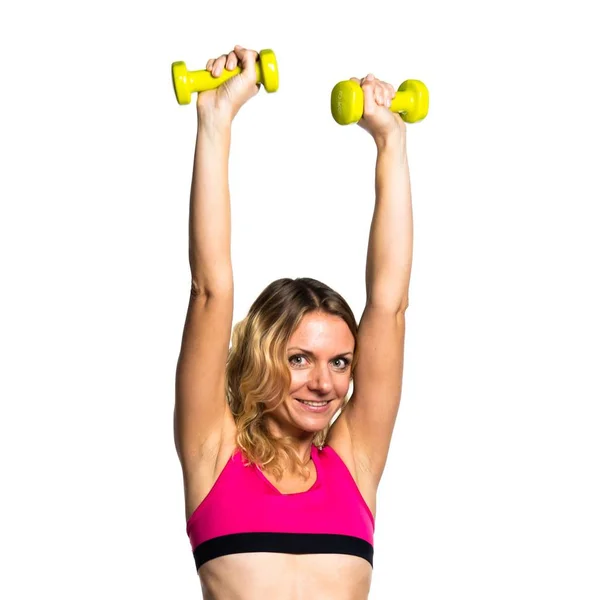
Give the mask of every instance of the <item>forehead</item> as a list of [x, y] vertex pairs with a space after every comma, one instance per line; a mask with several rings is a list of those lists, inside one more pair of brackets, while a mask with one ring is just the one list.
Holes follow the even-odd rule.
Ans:
[[289, 346], [298, 346], [315, 349], [324, 348], [334, 348], [338, 346], [344, 346], [344, 350], [352, 350], [354, 347], [354, 338], [348, 326], [342, 318], [327, 314], [316, 314], [312, 313], [304, 316], [295, 332], [292, 335], [289, 342]]

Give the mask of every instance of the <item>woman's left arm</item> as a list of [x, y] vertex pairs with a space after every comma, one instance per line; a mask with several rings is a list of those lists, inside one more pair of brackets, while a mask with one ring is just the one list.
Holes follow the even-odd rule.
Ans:
[[413, 234], [412, 206], [408, 165], [406, 151], [406, 126], [399, 115], [391, 113], [388, 108], [395, 91], [392, 86], [379, 81], [370, 75], [360, 82], [364, 92], [364, 115], [358, 124], [372, 135], [377, 147], [375, 175], [376, 198], [368, 245], [366, 272], [367, 297], [357, 336], [358, 355], [353, 374], [353, 395], [341, 416], [351, 441], [355, 463], [361, 467], [361, 479], [367, 478], [375, 490], [379, 484], [386, 462], [400, 402], [403, 375], [405, 328], [405, 312], [408, 306], [408, 290], [412, 264]]

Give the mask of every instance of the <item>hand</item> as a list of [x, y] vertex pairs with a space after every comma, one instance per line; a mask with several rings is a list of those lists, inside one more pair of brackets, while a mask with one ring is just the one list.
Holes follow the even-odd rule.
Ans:
[[350, 78], [361, 86], [364, 96], [364, 104], [363, 115], [357, 125], [369, 132], [377, 143], [398, 132], [406, 133], [406, 125], [398, 113], [393, 113], [389, 108], [390, 104], [396, 93], [395, 89], [391, 84], [378, 80], [370, 73], [361, 80], [357, 78]]
[[198, 114], [204, 116], [209, 114], [222, 122], [230, 124], [243, 104], [258, 93], [260, 85], [257, 81], [255, 64], [258, 58], [258, 52], [236, 45], [234, 50], [215, 59], [209, 59], [206, 66], [206, 70], [210, 71], [214, 77], [220, 76], [225, 68], [230, 71], [239, 65], [242, 70], [239, 74], [229, 79], [213, 90], [208, 90], [198, 94], [197, 103]]

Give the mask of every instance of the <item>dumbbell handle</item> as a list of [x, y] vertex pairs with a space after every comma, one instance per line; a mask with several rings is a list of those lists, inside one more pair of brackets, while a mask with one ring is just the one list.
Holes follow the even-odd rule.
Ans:
[[393, 98], [390, 105], [389, 109], [393, 112], [399, 113], [403, 113], [412, 108], [415, 99], [414, 94], [408, 91], [398, 91]]
[[[206, 70], [187, 71], [187, 80], [190, 87], [190, 92], [198, 92], [205, 91], [217, 88], [223, 83], [243, 71], [238, 65], [232, 70], [223, 69], [222, 74], [215, 78], [210, 71]], [[263, 84], [261, 68], [258, 62], [255, 65], [257, 79], [257, 83]]]

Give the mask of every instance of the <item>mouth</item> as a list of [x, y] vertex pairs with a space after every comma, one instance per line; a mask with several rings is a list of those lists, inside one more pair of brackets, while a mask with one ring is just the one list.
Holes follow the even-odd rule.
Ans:
[[317, 404], [326, 404], [331, 402], [332, 400], [323, 401], [319, 400], [307, 400], [299, 398], [293, 398], [296, 400], [302, 402]]
[[294, 400], [298, 401], [303, 407], [309, 410], [316, 411], [323, 411], [327, 409], [328, 405], [332, 400], [315, 402], [316, 401], [309, 401], [297, 398], [294, 398]]

